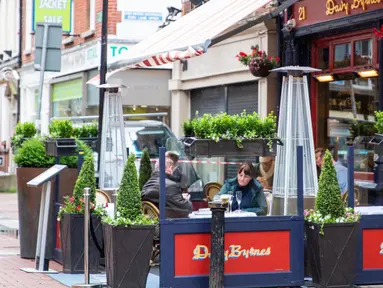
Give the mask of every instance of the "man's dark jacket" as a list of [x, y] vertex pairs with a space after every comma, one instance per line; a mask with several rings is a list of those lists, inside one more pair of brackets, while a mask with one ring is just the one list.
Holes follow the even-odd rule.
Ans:
[[[192, 207], [191, 202], [183, 198], [181, 189], [179, 185], [175, 182], [171, 180], [166, 178], [165, 180], [166, 190], [166, 218], [187, 218], [192, 211]], [[154, 204], [159, 208], [159, 192], [160, 188], [159, 181], [160, 175], [159, 171], [155, 171], [152, 175], [150, 179], [146, 182], [141, 193], [142, 201], [148, 201]]]

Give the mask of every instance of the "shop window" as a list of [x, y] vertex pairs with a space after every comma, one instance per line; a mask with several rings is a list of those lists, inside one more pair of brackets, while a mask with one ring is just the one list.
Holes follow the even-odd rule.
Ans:
[[322, 48], [318, 48], [318, 68], [321, 69], [325, 69], [323, 70], [329, 69], [329, 47], [326, 47]]
[[[332, 148], [336, 150], [336, 158], [345, 166], [347, 166], [347, 142], [351, 139], [361, 136], [370, 136], [374, 134], [374, 112], [377, 108], [377, 103], [379, 91], [378, 82], [378, 78], [355, 78], [351, 79], [347, 75], [342, 78], [349, 80], [344, 80], [327, 83], [318, 83], [318, 97], [317, 108], [318, 118], [317, 125], [318, 133], [317, 146], [328, 147]], [[356, 149], [355, 158], [355, 169], [359, 171], [373, 172], [373, 167], [364, 165], [370, 152], [365, 149]]]
[[83, 85], [82, 78], [79, 78], [71, 80], [54, 84], [52, 91], [52, 117], [65, 117], [82, 116], [82, 95], [83, 97], [82, 89]]
[[335, 54], [334, 61], [334, 68], [338, 68], [349, 67], [351, 64], [351, 43], [344, 43], [346, 44], [341, 44], [335, 45], [334, 54]]
[[372, 64], [372, 39], [368, 39], [366, 40], [355, 41], [354, 44], [354, 56], [355, 62], [354, 64], [355, 66]]
[[[100, 90], [97, 86], [93, 85], [87, 85], [86, 90], [87, 88], [87, 98], [85, 110], [85, 114], [88, 116], [92, 116], [100, 114], [99, 113], [99, 96]], [[95, 76], [99, 75], [99, 71], [96, 69], [88, 72], [87, 77], [87, 81], [91, 80]]]

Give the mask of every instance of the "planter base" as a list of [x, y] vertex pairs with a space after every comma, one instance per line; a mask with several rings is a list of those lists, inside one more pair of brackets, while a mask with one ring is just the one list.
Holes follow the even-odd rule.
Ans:
[[155, 228], [156, 225], [124, 227], [114, 227], [104, 223], [104, 228], [105, 250], [107, 283], [109, 288], [145, 288], [150, 266], [149, 267], [153, 246], [152, 248]]
[[314, 287], [323, 288], [344, 288], [352, 287], [356, 276], [357, 246], [357, 239], [358, 223], [347, 223], [325, 224], [323, 229], [324, 235], [320, 234], [321, 225], [305, 222], [305, 231], [307, 236], [308, 252], [308, 260], [311, 265], [312, 278]]
[[[66, 274], [79, 274], [84, 273], [84, 215], [78, 214], [64, 214], [60, 224], [61, 230], [62, 259], [63, 261], [63, 272]], [[90, 233], [89, 234], [89, 269], [90, 273], [98, 273], [100, 261], [100, 254]], [[98, 243], [101, 243], [103, 235], [102, 230], [102, 226], [100, 220], [97, 216], [92, 215], [91, 217]]]

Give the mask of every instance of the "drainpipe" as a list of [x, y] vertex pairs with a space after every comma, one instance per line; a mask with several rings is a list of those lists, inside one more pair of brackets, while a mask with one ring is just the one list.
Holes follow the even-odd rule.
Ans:
[[[22, 52], [23, 28], [22, 21], [23, 17], [23, 0], [19, 0], [19, 43], [18, 48], [19, 52], [18, 59], [18, 68], [21, 69], [22, 67]], [[21, 79], [19, 79], [17, 85], [17, 107], [16, 122], [18, 123], [20, 120], [20, 107], [21, 97], [21, 88], [20, 90]]]

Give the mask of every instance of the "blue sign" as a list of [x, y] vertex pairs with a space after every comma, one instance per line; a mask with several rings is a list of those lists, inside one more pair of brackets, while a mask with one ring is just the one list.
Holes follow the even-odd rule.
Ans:
[[151, 21], [157, 21], [161, 22], [163, 18], [161, 13], [155, 12], [140, 12], [130, 11], [126, 11], [125, 10], [123, 19], [126, 21], [131, 20]]

